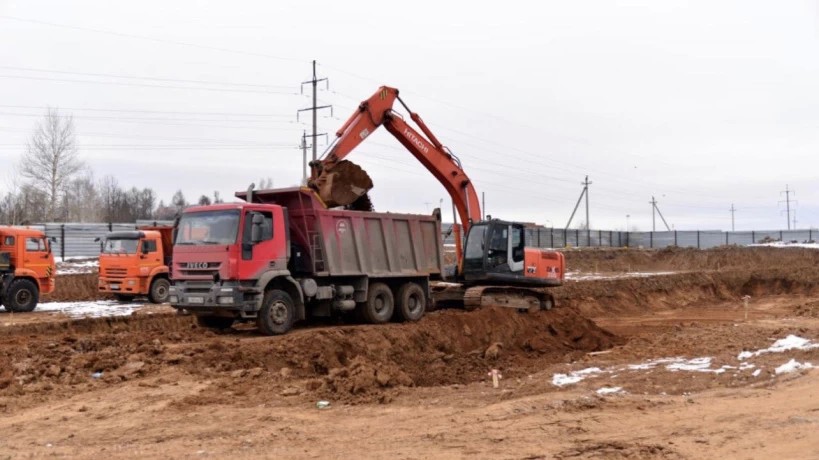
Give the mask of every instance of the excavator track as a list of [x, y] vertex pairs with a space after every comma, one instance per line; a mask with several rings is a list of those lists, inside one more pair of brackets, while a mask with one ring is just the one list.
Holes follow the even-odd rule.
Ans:
[[449, 285], [442, 289], [433, 288], [433, 296], [436, 300], [436, 304], [442, 307], [455, 306], [460, 302], [456, 300], [462, 300], [463, 308], [469, 311], [479, 308], [493, 306], [513, 308], [520, 310], [550, 310], [555, 304], [554, 297], [542, 289], [535, 288], [500, 286], [472, 286], [467, 288], [455, 285]]

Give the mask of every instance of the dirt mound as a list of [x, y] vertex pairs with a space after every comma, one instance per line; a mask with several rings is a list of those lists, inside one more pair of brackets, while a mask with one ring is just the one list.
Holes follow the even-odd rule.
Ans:
[[745, 295], [756, 297], [781, 294], [798, 295], [807, 295], [819, 292], [819, 272], [812, 270], [794, 270], [781, 268], [756, 271], [741, 270], [700, 273], [684, 273], [644, 278], [631, 278], [570, 282], [561, 287], [550, 290], [555, 296], [559, 306], [576, 308], [585, 316], [589, 317], [639, 313], [645, 313], [662, 309], [679, 308], [700, 302], [721, 301], [739, 301]]
[[[281, 393], [293, 395], [304, 394], [354, 402], [384, 399], [383, 390], [395, 387], [444, 385], [484, 380], [490, 368], [502, 369], [506, 377], [520, 377], [540, 369], [543, 363], [566, 361], [590, 351], [608, 349], [620, 340], [569, 309], [529, 314], [507, 309], [487, 309], [474, 312], [446, 311], [433, 313], [418, 323], [301, 329], [280, 337], [258, 337], [254, 331], [238, 330], [222, 335], [196, 328], [189, 319], [172, 316], [135, 318], [127, 320], [82, 320], [63, 325], [31, 325], [24, 332], [0, 335], [0, 355], [9, 362], [0, 368], [12, 370], [2, 374], [0, 397], [26, 394], [55, 397], [139, 377], [151, 376], [173, 369], [218, 382], [210, 392], [199, 395], [209, 401], [231, 401], [224, 391], [245, 396]], [[34, 334], [36, 327], [49, 327], [48, 333]], [[253, 404], [256, 399], [244, 397], [243, 401]]]
[[52, 301], [84, 301], [102, 299], [107, 297], [98, 293], [98, 275], [95, 273], [87, 273], [85, 274], [70, 274], [57, 276], [55, 290], [50, 294], [43, 295], [41, 301], [45, 302]]
[[706, 250], [674, 247], [656, 250], [634, 249], [600, 249], [588, 248], [563, 251], [566, 258], [567, 271], [611, 272], [650, 271], [692, 271], [738, 269], [763, 269], [771, 267], [807, 267], [819, 265], [819, 250], [801, 248], [738, 247], [734, 245]]

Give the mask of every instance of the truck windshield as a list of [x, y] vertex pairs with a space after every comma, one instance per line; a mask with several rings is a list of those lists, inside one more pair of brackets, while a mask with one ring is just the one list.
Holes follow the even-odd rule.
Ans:
[[138, 243], [138, 239], [106, 239], [105, 244], [103, 249], [103, 253], [110, 254], [132, 254], [136, 253]]
[[177, 233], [175, 244], [188, 245], [217, 244], [225, 245], [235, 243], [237, 238], [240, 217], [239, 210], [226, 210], [222, 211], [208, 211], [187, 213], [183, 214], [178, 225]]

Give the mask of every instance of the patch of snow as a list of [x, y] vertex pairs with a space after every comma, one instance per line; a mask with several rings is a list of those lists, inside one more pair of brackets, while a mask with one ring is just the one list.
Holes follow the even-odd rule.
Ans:
[[56, 263], [57, 267], [57, 275], [78, 274], [92, 273], [99, 270], [99, 266], [98, 259], [90, 260], [86, 259], [68, 262], [68, 258], [65, 262], [60, 261]]
[[748, 246], [761, 246], [783, 248], [795, 247], [815, 249], [819, 249], [819, 243], [793, 243], [777, 241], [777, 242], [766, 243], [752, 244]]
[[746, 370], [751, 369], [756, 367], [756, 365], [748, 362], [742, 362], [739, 367], [739, 370]]
[[819, 348], [819, 343], [814, 343], [807, 339], [793, 335], [788, 335], [786, 338], [775, 341], [771, 347], [751, 352], [752, 351], [742, 351], [737, 357], [738, 360], [743, 360], [752, 357], [768, 353], [780, 353], [791, 350], [807, 350]]
[[604, 395], [615, 394], [623, 391], [622, 387], [604, 387], [597, 390], [596, 389], [596, 393], [600, 395]]
[[794, 359], [791, 359], [790, 361], [780, 366], [775, 369], [775, 374], [791, 373], [803, 369], [810, 369], [814, 367], [810, 362], [800, 363]]
[[761, 374], [762, 370], [760, 369], [756, 369], [752, 374], [753, 377], [757, 377]]
[[617, 279], [630, 278], [637, 278], [657, 276], [664, 276], [676, 274], [678, 272], [665, 271], [667, 272], [632, 272], [613, 274], [607, 274], [593, 273], [585, 274], [578, 272], [567, 272], [565, 276], [566, 280], [572, 280], [577, 281]]
[[92, 301], [88, 302], [49, 302], [39, 303], [34, 312], [55, 312], [64, 314], [72, 318], [97, 317], [124, 316], [130, 315], [136, 310], [144, 306], [142, 303], [120, 303], [116, 301]]
[[585, 369], [577, 371], [573, 371], [568, 374], [554, 374], [552, 378], [552, 384], [559, 387], [572, 384], [578, 383], [586, 378], [603, 372], [600, 368], [594, 367]]

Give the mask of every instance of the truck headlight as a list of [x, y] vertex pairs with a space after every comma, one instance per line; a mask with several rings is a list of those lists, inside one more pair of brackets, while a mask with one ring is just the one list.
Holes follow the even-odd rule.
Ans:
[[225, 294], [232, 294], [233, 292], [233, 288], [231, 287], [224, 287], [220, 288], [220, 293]]
[[132, 286], [136, 284], [135, 280], [128, 280], [127, 284], [130, 286]]
[[232, 304], [233, 302], [233, 297], [223, 296], [219, 296], [218, 299], [218, 303], [221, 304]]
[[176, 286], [172, 285], [169, 288], [169, 294], [174, 294], [178, 291], [177, 290]]

